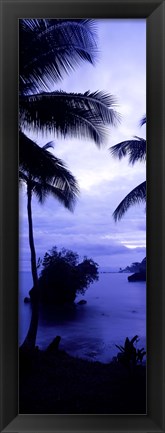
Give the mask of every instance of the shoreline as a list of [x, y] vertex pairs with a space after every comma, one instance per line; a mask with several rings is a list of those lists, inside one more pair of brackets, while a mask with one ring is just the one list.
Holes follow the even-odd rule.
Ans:
[[[77, 355], [98, 360], [105, 363], [111, 360], [116, 355], [117, 351], [115, 345], [123, 344], [126, 337], [131, 338], [138, 333], [140, 340], [139, 347], [146, 347], [146, 340], [145, 336], [146, 328], [145, 320], [146, 302], [144, 281], [136, 284], [127, 282], [127, 274], [112, 273], [110, 274], [100, 274], [100, 281], [90, 287], [86, 292], [84, 297], [80, 294], [76, 299], [76, 303], [83, 298], [87, 300], [87, 305], [77, 305], [69, 311], [60, 311], [52, 306], [43, 308], [40, 315], [38, 332], [36, 345], [39, 345], [40, 349], [44, 350], [53, 339], [55, 335], [61, 335], [60, 349], [65, 350], [73, 356]], [[21, 344], [25, 337], [29, 325], [31, 314], [31, 310], [30, 305], [24, 303], [23, 298], [28, 295], [28, 290], [25, 285], [20, 294], [19, 342]], [[95, 352], [94, 356], [87, 356], [90, 352]], [[25, 284], [28, 286], [28, 279]]]

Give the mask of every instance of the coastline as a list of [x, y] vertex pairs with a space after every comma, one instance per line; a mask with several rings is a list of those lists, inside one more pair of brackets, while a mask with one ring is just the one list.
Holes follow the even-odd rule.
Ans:
[[[67, 310], [52, 306], [40, 309], [38, 334], [36, 344], [44, 351], [57, 334], [61, 336], [60, 350], [64, 350], [72, 356], [76, 356], [89, 360], [93, 359], [104, 363], [109, 362], [117, 353], [116, 344], [123, 345], [124, 341], [127, 336], [130, 338], [137, 334], [140, 338], [139, 347], [146, 347], [146, 340], [145, 317], [146, 305], [145, 282], [131, 283], [127, 282], [127, 274], [112, 273], [110, 274], [101, 274], [98, 282], [90, 286], [83, 297], [80, 294], [76, 299], [74, 307]], [[31, 304], [24, 304], [24, 297], [28, 295], [30, 283], [25, 274], [23, 282], [24, 284], [20, 286], [19, 333], [19, 344], [21, 344], [27, 332], [31, 316]], [[76, 305], [83, 298], [88, 302], [84, 305]]]

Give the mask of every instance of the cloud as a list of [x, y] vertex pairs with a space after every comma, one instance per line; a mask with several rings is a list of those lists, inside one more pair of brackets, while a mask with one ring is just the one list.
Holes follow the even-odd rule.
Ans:
[[[32, 138], [42, 145], [53, 139], [55, 143], [54, 152], [56, 156], [62, 159], [78, 180], [80, 187], [80, 195], [73, 214], [68, 211], [52, 198], [47, 199], [43, 207], [39, 205], [35, 197], [33, 197], [32, 206], [34, 230], [34, 236], [37, 256], [42, 255], [54, 245], [73, 249], [81, 255], [88, 254], [99, 261], [102, 265], [125, 266], [133, 261], [141, 261], [145, 254], [146, 230], [146, 218], [144, 205], [135, 206], [128, 211], [120, 222], [115, 223], [112, 214], [119, 203], [133, 188], [144, 180], [146, 176], [145, 163], [137, 163], [133, 167], [129, 165], [127, 157], [120, 161], [110, 155], [109, 147], [119, 142], [137, 135], [145, 138], [145, 127], [139, 128], [139, 122], [146, 110], [146, 50], [145, 46], [146, 32], [146, 20], [98, 20], [99, 60], [95, 67], [85, 63], [71, 75], [65, 78], [58, 89], [76, 92], [103, 90], [116, 96], [119, 104], [118, 110], [122, 113], [122, 121], [117, 128], [109, 128], [108, 138], [103, 147], [99, 149], [93, 142], [83, 139], [60, 139], [55, 136], [44, 136], [31, 134]], [[21, 269], [30, 267], [30, 255], [29, 251], [26, 200], [26, 192], [23, 188], [20, 193], [20, 257]]]

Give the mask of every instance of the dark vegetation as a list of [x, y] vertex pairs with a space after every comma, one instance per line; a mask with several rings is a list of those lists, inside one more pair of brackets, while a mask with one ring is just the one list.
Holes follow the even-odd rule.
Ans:
[[[133, 165], [139, 161], [146, 162], [146, 140], [142, 138], [135, 136], [134, 139], [121, 142], [113, 146], [109, 149], [113, 157], [118, 157], [120, 160], [124, 157], [128, 156], [129, 160], [129, 164]], [[115, 210], [113, 216], [115, 221], [119, 220], [123, 217], [130, 207], [140, 203], [146, 203], [146, 181], [144, 181], [127, 194], [125, 198], [121, 201]], [[140, 120], [140, 126], [146, 125], [146, 115]]]
[[122, 273], [130, 273], [134, 272], [134, 274], [130, 276], [128, 276], [128, 281], [132, 282], [137, 281], [146, 281], [146, 257], [141, 261], [143, 262], [136, 262], [132, 263], [132, 265], [120, 270], [119, 272]]
[[[40, 203], [43, 203], [47, 195], [52, 194], [70, 211], [77, 197], [78, 189], [75, 178], [66, 168], [64, 163], [49, 153], [50, 142], [42, 148], [28, 138], [28, 132], [32, 130], [39, 132], [54, 132], [59, 136], [65, 137], [90, 138], [99, 146], [104, 143], [108, 125], [116, 125], [119, 117], [115, 109], [115, 98], [111, 95], [101, 91], [91, 92], [87, 91], [83, 94], [58, 91], [50, 91], [55, 82], [60, 80], [83, 60], [87, 61], [93, 64], [97, 53], [96, 35], [93, 20], [68, 20], [22, 19], [20, 23], [20, 96], [19, 105], [20, 109], [19, 124], [20, 162], [20, 181], [26, 183], [27, 189], [29, 233], [33, 282], [34, 286], [31, 292], [32, 304], [32, 316], [27, 336], [20, 350], [19, 364], [20, 372], [19, 412], [29, 414], [84, 413], [118, 413], [146, 413], [145, 395], [146, 391], [145, 367], [141, 365], [135, 365], [133, 371], [130, 367], [130, 362], [126, 363], [120, 362], [123, 357], [119, 357], [115, 363], [105, 364], [74, 358], [59, 350], [60, 336], [57, 336], [45, 351], [40, 351], [35, 345], [38, 326], [39, 301], [45, 303], [49, 302], [57, 303], [74, 302], [77, 293], [84, 294], [89, 284], [98, 279], [98, 273], [97, 264], [91, 259], [85, 258], [80, 264], [76, 253], [64, 250], [60, 253], [55, 249], [45, 255], [40, 278], [38, 279], [36, 256], [33, 232], [32, 210], [31, 205], [32, 195], [35, 193]], [[143, 184], [142, 197], [134, 193], [133, 197], [125, 202], [124, 211], [133, 203], [145, 198], [145, 189]], [[138, 146], [143, 145], [145, 156], [145, 143], [140, 139]], [[121, 352], [127, 353], [125, 346]], [[119, 212], [118, 219], [123, 213]]]
[[120, 352], [118, 353], [117, 358], [121, 363], [129, 368], [133, 367], [133, 370], [138, 363], [143, 361], [143, 358], [146, 354], [144, 348], [138, 349], [134, 345], [135, 341], [137, 343], [139, 340], [138, 336], [136, 334], [130, 341], [128, 337], [126, 338], [124, 346], [118, 345], [116, 345]]
[[19, 134], [20, 156], [20, 181], [26, 183], [27, 189], [29, 236], [29, 242], [31, 257], [31, 266], [33, 281], [33, 302], [31, 319], [28, 332], [22, 345], [22, 350], [27, 351], [34, 349], [37, 335], [39, 314], [38, 310], [39, 296], [38, 279], [32, 215], [32, 194], [36, 195], [40, 203], [43, 203], [47, 195], [51, 194], [69, 210], [73, 210], [78, 190], [76, 180], [72, 174], [67, 170], [63, 162], [56, 158], [47, 151], [50, 146], [49, 142], [42, 148], [28, 138], [29, 131], [47, 133], [53, 132], [58, 136], [66, 137], [89, 138], [99, 146], [104, 143], [107, 135], [107, 125], [115, 125], [119, 120], [119, 115], [115, 109], [115, 97], [102, 91], [79, 93], [68, 93], [61, 90], [52, 90], [52, 86], [68, 73], [73, 70], [84, 60], [94, 65], [97, 52], [95, 21], [91, 19], [57, 19], [19, 19], [19, 46], [20, 50], [19, 63]]
[[20, 414], [44, 414], [42, 413], [51, 414], [146, 414], [146, 368], [142, 365], [136, 365], [133, 370], [119, 362], [104, 364], [98, 362], [94, 362], [72, 357], [58, 349], [42, 351], [36, 349], [33, 354], [29, 358], [22, 352], [20, 358]]
[[119, 272], [123, 273], [124, 272], [141, 272], [146, 271], [146, 257], [140, 262], [135, 262], [123, 269], [121, 269], [121, 267]]
[[[53, 247], [51, 251], [45, 254], [42, 264], [42, 270], [39, 279], [39, 299], [42, 304], [51, 304], [59, 305], [74, 302], [76, 295], [80, 293], [83, 295], [91, 283], [99, 279], [98, 265], [91, 259], [84, 257], [83, 261], [79, 263], [79, 258], [78, 254], [70, 250], [64, 249], [64, 248], [59, 252], [56, 247]], [[32, 301], [33, 301], [33, 294], [34, 290], [33, 287], [29, 293]]]
[[131, 282], [146, 281], [146, 272], [138, 272], [133, 274], [129, 276], [128, 277], [128, 281]]

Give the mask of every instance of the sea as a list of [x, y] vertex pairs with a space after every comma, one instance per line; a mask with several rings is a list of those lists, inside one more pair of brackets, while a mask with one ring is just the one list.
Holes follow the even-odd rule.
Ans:
[[[61, 336], [61, 339], [59, 348], [73, 356], [85, 359], [107, 363], [111, 361], [119, 351], [116, 345], [123, 345], [126, 337], [131, 338], [138, 334], [140, 340], [136, 343], [138, 348], [146, 347], [146, 282], [128, 282], [128, 274], [115, 272], [99, 272], [99, 281], [90, 285], [84, 296], [80, 295], [76, 297], [75, 304], [67, 308], [50, 306], [45, 308], [40, 308], [39, 317], [39, 322], [36, 345], [41, 349], [45, 349], [57, 335]], [[30, 272], [20, 272], [19, 285], [19, 344], [22, 343], [28, 330], [31, 316], [31, 304], [24, 304], [24, 298], [29, 295], [29, 291], [32, 287], [32, 278]], [[87, 300], [86, 304], [82, 305], [76, 304], [82, 299]]]

